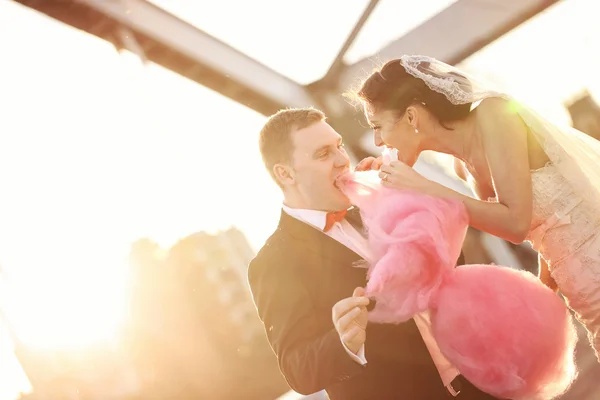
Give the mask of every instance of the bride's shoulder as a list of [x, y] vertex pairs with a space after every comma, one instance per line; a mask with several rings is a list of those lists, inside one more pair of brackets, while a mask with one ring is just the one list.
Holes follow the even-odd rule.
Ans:
[[482, 100], [475, 109], [475, 114], [480, 125], [487, 126], [491, 125], [496, 126], [518, 124], [522, 122], [518, 112], [519, 105], [513, 100], [502, 97], [490, 97]]
[[490, 115], [495, 114], [501, 114], [510, 113], [514, 105], [513, 101], [503, 97], [497, 96], [499, 97], [494, 96], [483, 99], [476, 108], [477, 112], [480, 114]]

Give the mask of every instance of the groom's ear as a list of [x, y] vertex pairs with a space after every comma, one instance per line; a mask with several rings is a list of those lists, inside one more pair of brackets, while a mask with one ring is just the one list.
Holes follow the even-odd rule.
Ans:
[[284, 186], [292, 184], [295, 182], [295, 178], [293, 169], [289, 166], [282, 164], [274, 164], [273, 171], [274, 175], [281, 186]]

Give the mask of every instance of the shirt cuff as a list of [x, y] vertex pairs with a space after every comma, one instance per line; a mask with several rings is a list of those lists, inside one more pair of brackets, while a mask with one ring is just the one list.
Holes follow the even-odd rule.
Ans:
[[357, 363], [361, 365], [363, 365], [367, 364], [367, 361], [364, 354], [364, 344], [360, 347], [359, 351], [355, 354], [347, 348], [347, 346], [342, 341], [342, 344], [344, 348], [350, 357]]

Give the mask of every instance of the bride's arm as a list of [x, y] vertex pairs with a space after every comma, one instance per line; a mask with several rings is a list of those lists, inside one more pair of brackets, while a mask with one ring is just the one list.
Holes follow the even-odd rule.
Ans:
[[511, 110], [511, 105], [505, 100], [492, 98], [483, 101], [477, 109], [479, 129], [481, 133], [492, 180], [496, 195], [496, 201], [478, 200], [461, 194], [445, 187], [440, 189], [440, 196], [458, 198], [463, 201], [469, 212], [471, 226], [516, 244], [523, 242], [530, 228], [532, 212], [532, 198], [531, 177], [528, 158], [527, 137], [527, 130], [524, 123], [515, 111]]
[[495, 197], [495, 193], [493, 196], [485, 196], [478, 183], [474, 179], [468, 172], [462, 161], [456, 158], [454, 160], [454, 170], [457, 176], [462, 180], [468, 185], [475, 196], [479, 200], [484, 199], [488, 199], [491, 197]]
[[557, 285], [550, 273], [549, 268], [545, 260], [538, 254], [539, 271], [538, 276], [541, 282], [548, 286], [552, 290], [556, 292], [558, 289]]

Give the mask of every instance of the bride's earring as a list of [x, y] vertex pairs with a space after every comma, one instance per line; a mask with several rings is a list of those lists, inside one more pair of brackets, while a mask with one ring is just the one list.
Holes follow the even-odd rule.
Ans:
[[413, 126], [415, 133], [418, 134], [419, 132], [419, 130], [415, 127]]

